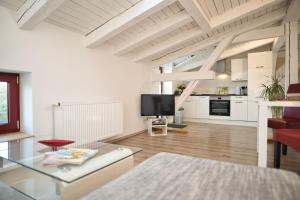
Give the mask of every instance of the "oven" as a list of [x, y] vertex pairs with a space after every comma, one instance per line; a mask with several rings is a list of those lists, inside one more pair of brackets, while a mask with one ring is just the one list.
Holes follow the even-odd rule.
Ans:
[[210, 116], [230, 116], [230, 96], [211, 96], [210, 99], [210, 104], [209, 110]]

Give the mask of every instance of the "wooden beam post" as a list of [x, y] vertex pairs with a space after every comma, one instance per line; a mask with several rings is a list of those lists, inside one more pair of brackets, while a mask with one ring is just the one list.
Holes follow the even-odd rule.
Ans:
[[289, 49], [290, 57], [289, 55], [290, 65], [290, 82], [291, 84], [300, 82], [299, 81], [298, 78], [298, 70], [299, 72], [298, 63], [298, 50], [299, 52], [298, 45], [298, 22], [296, 21], [291, 21], [290, 24], [290, 46], [289, 44], [290, 50]]
[[273, 75], [277, 74], [276, 73], [276, 69], [277, 61], [278, 53], [280, 49], [283, 45], [285, 41], [285, 37], [283, 36], [281, 36], [276, 38], [275, 37], [272, 48], [273, 60]]
[[289, 84], [294, 83], [298, 83], [298, 70], [299, 72], [298, 65], [298, 22], [296, 21], [285, 22], [285, 89], [286, 93], [289, 85]]
[[289, 28], [290, 24], [288, 23], [286, 23], [285, 26], [285, 67], [284, 71], [285, 79], [285, 91], [287, 94], [288, 87], [290, 83], [290, 26]]
[[200, 80], [210, 80], [215, 78], [215, 72], [211, 71], [204, 71], [202, 72], [177, 72], [171, 73], [159, 74], [153, 73], [150, 79], [150, 80], [154, 82], [167, 81], [181, 81]]
[[[230, 45], [235, 36], [236, 35], [231, 35], [222, 40], [217, 47], [210, 56], [207, 62], [204, 66], [200, 68], [199, 72], [202, 72], [209, 71], [216, 62], [225, 49]], [[193, 80], [195, 81], [191, 81], [178, 99], [176, 103], [176, 110], [180, 110], [179, 109], [188, 97], [198, 85], [199, 84], [199, 80]]]

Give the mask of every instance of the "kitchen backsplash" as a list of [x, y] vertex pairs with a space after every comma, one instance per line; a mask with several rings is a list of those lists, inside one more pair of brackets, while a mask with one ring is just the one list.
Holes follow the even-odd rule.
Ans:
[[228, 87], [228, 93], [235, 93], [235, 89], [236, 87], [247, 86], [247, 82], [246, 81], [240, 82], [234, 82], [230, 80], [202, 80], [201, 83], [198, 88], [195, 89], [194, 92], [199, 93], [211, 94], [215, 94], [217, 91], [217, 87]]

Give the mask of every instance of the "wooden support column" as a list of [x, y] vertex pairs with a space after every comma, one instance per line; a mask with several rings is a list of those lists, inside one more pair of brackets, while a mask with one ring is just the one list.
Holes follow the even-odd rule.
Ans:
[[[208, 71], [211, 69], [225, 49], [231, 44], [235, 36], [233, 35], [226, 37], [225, 39], [221, 41], [217, 47], [212, 53], [209, 57], [205, 65], [202, 65], [204, 66], [200, 68], [199, 73], [203, 72]], [[186, 88], [178, 99], [178, 100], [176, 103], [176, 110], [180, 110], [179, 109], [187, 98], [190, 96], [194, 89], [198, 86], [199, 82], [199, 80], [190, 81]]]
[[285, 67], [284, 71], [285, 79], [285, 93], [287, 93], [287, 90], [290, 83], [290, 65], [289, 67], [290, 63], [289, 61], [290, 53], [290, 47], [289, 49], [290, 43], [290, 32], [289, 34], [290, 30], [289, 25], [291, 24], [287, 23], [285, 25]]
[[290, 21], [292, 22], [287, 22], [285, 25], [285, 89], [286, 93], [289, 85], [289, 84], [294, 83], [298, 83], [298, 22], [296, 21]]
[[294, 21], [290, 22], [290, 46], [289, 44], [290, 49], [289, 54], [290, 52], [290, 83], [297, 83], [299, 82], [298, 77], [298, 50], [298, 23], [297, 21]]
[[273, 60], [273, 75], [277, 74], [276, 73], [276, 69], [277, 61], [278, 53], [280, 49], [283, 45], [285, 41], [285, 39], [283, 35], [275, 39], [274, 40], [272, 48]]

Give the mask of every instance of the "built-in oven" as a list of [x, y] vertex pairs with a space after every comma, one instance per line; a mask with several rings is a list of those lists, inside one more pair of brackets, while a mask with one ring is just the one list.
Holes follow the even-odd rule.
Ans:
[[211, 96], [210, 99], [210, 104], [209, 110], [210, 116], [230, 116], [230, 96]]

